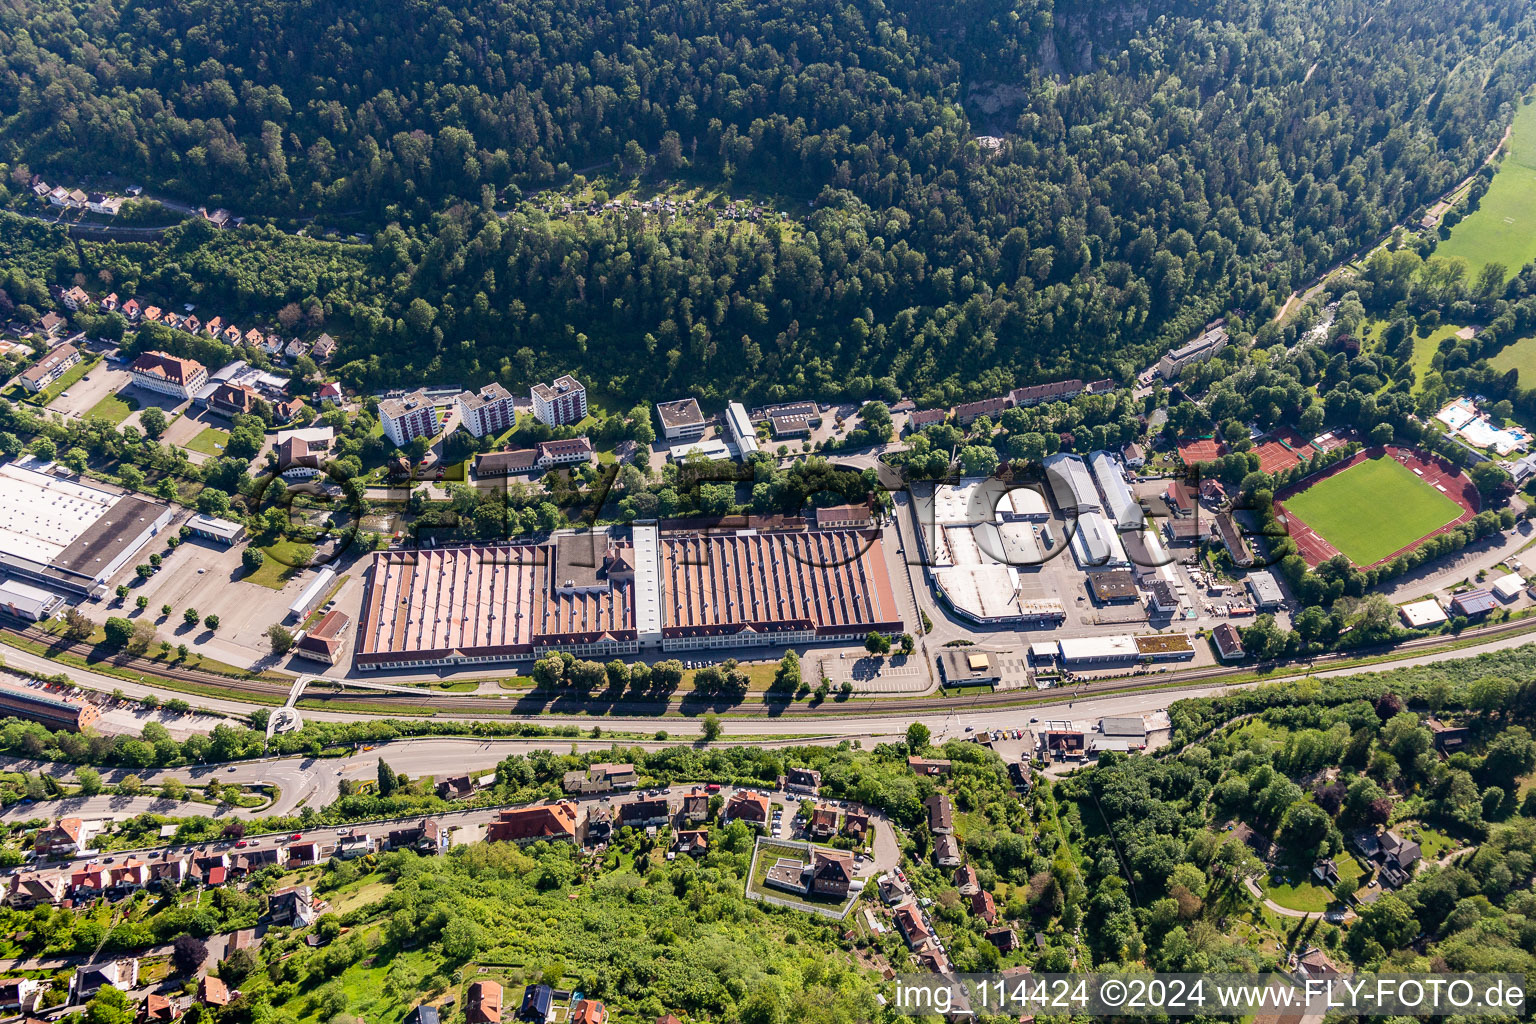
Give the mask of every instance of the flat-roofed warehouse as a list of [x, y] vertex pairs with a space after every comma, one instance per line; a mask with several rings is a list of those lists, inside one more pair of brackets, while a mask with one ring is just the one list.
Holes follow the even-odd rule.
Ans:
[[101, 594], [109, 579], [133, 558], [138, 549], [170, 523], [174, 513], [167, 505], [58, 475], [40, 465], [0, 464], [0, 562], [14, 574], [82, 594]]
[[988, 685], [995, 686], [1001, 681], [1001, 662], [997, 653], [972, 647], [946, 649], [940, 654], [939, 664], [946, 686]]

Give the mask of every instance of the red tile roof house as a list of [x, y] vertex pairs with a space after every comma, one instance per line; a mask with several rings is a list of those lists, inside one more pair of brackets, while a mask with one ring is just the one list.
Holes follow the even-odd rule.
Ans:
[[769, 819], [770, 806], [767, 798], [761, 794], [742, 792], [736, 792], [721, 812], [723, 821], [740, 820], [759, 828], [765, 827]]
[[989, 925], [995, 924], [997, 915], [996, 914], [995, 902], [990, 892], [984, 889], [979, 889], [969, 898], [972, 911]]
[[131, 365], [134, 383], [149, 390], [189, 400], [207, 381], [207, 371], [203, 365], [195, 360], [178, 358], [163, 352], [146, 352], [138, 357]]
[[470, 985], [466, 998], [466, 1019], [469, 1024], [499, 1024], [502, 1018], [503, 992], [501, 985], [493, 981], [476, 981]]
[[227, 1006], [231, 1001], [231, 994], [226, 984], [218, 978], [206, 974], [199, 982], [197, 997], [198, 1001], [208, 1006], [220, 1007]]
[[521, 844], [542, 841], [575, 841], [577, 837], [577, 806], [568, 800], [556, 803], [502, 811], [498, 820], [487, 827], [486, 841], [508, 841]]

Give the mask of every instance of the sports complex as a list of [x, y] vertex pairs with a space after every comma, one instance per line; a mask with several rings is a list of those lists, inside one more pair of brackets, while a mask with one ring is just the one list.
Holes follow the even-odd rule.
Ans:
[[1471, 520], [1480, 509], [1480, 497], [1468, 477], [1446, 460], [1419, 450], [1391, 446], [1370, 448], [1291, 485], [1277, 494], [1277, 508], [1285, 515], [1289, 534], [1309, 568], [1342, 553], [1360, 569], [1382, 565], [1433, 536]]

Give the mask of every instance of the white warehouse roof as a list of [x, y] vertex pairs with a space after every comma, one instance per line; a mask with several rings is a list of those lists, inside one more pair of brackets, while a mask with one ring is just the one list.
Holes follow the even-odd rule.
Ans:
[[1097, 511], [1086, 511], [1079, 515], [1069, 543], [1081, 569], [1123, 567], [1128, 563], [1124, 548], [1118, 534], [1105, 516]]
[[1437, 600], [1430, 598], [1401, 606], [1400, 612], [1406, 624], [1411, 628], [1427, 628], [1446, 623], [1448, 616]]
[[1525, 578], [1517, 573], [1508, 573], [1495, 580], [1492, 585], [1492, 590], [1501, 600], [1508, 601], [1516, 597], [1525, 585]]
[[1045, 459], [1043, 464], [1053, 493], [1058, 504], [1065, 513], [1101, 510], [1099, 497], [1086, 464], [1078, 455], [1067, 453], [1059, 453]]
[[1106, 509], [1117, 525], [1123, 529], [1141, 529], [1144, 525], [1144, 519], [1140, 505], [1132, 493], [1120, 465], [1106, 451], [1097, 451], [1090, 455], [1089, 460], [1093, 474], [1105, 499]]

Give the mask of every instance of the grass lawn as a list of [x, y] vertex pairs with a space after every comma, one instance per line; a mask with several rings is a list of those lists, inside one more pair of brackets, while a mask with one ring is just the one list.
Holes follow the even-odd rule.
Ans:
[[302, 571], [314, 554], [311, 546], [283, 540], [262, 548], [267, 560], [257, 569], [241, 577], [243, 581], [253, 583], [279, 591], [289, 580]]
[[1433, 255], [1443, 258], [1461, 258], [1468, 267], [1468, 281], [1474, 281], [1483, 267], [1490, 263], [1503, 264], [1508, 280], [1523, 264], [1536, 258], [1536, 178], [1536, 104], [1521, 104], [1515, 118], [1509, 149], [1478, 209], [1452, 228], [1450, 236], [1439, 244]]
[[1502, 374], [1512, 369], [1517, 371], [1521, 387], [1528, 387], [1536, 382], [1536, 336], [1519, 339], [1502, 349], [1489, 359], [1490, 366]]
[[224, 453], [224, 447], [227, 443], [230, 436], [229, 432], [213, 427], [207, 427], [186, 443], [185, 447], [189, 450], [220, 458]]
[[1317, 483], [1285, 502], [1288, 512], [1301, 520], [1359, 566], [1369, 566], [1459, 517], [1462, 508], [1391, 458], [1384, 456], [1366, 461]]
[[[1416, 388], [1422, 387], [1426, 375], [1432, 368], [1432, 362], [1442, 340], [1452, 336], [1460, 329], [1460, 325], [1448, 324], [1437, 328], [1427, 336], [1421, 336], [1415, 332], [1411, 362]], [[1381, 334], [1388, 325], [1387, 320], [1369, 320], [1361, 329], [1367, 348], [1379, 348], [1381, 344]]]
[[130, 414], [138, 408], [138, 402], [132, 398], [124, 398], [119, 395], [115, 394], [105, 397], [85, 413], [85, 418], [104, 420], [116, 425], [122, 422]]

